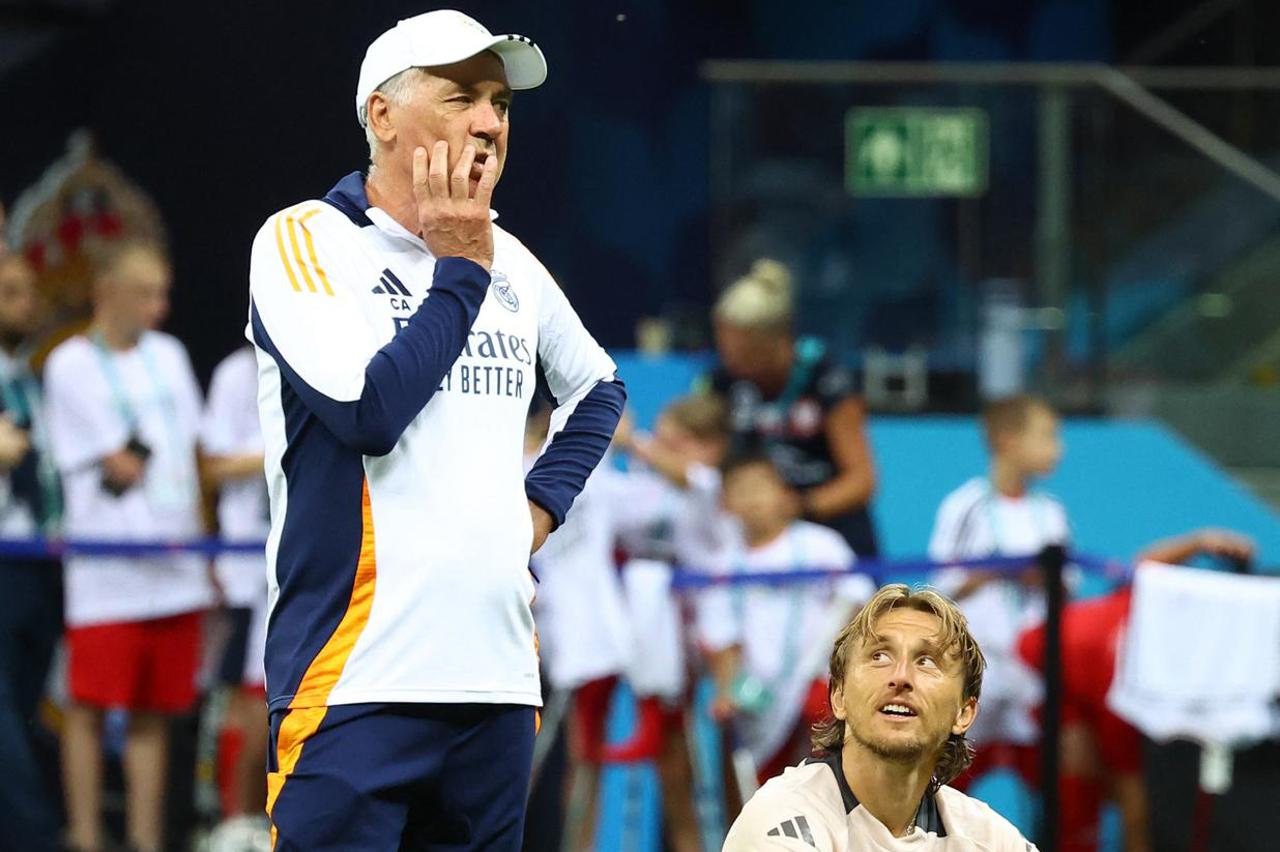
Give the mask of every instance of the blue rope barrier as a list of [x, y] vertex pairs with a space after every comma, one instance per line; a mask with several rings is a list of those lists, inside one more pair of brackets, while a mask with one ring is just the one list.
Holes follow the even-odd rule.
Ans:
[[[986, 571], [1003, 574], [1014, 574], [1036, 566], [1039, 553], [1016, 556], [1004, 556], [941, 562], [921, 558], [898, 560], [862, 560], [846, 568], [817, 569], [788, 572], [764, 572], [721, 575], [679, 568], [673, 574], [672, 589], [691, 590], [713, 587], [748, 585], [782, 586], [798, 583], [833, 581], [848, 575], [868, 576], [878, 584], [895, 575], [931, 572], [951, 568]], [[60, 559], [68, 556], [129, 557], [141, 558], [189, 553], [211, 558], [224, 554], [264, 555], [265, 542], [229, 542], [211, 536], [193, 540], [133, 542], [96, 539], [0, 539], [0, 559]], [[1125, 582], [1133, 576], [1133, 566], [1118, 560], [1083, 554], [1072, 554], [1070, 564], [1086, 572], [1099, 575], [1113, 582]]]
[[59, 559], [68, 556], [141, 557], [174, 555], [188, 552], [212, 558], [225, 553], [263, 555], [266, 548], [264, 542], [228, 542], [215, 538], [206, 538], [182, 541], [125, 542], [112, 540], [80, 539], [73, 540], [34, 538], [30, 539], [0, 539], [0, 559]]
[[[678, 590], [747, 585], [783, 586], [794, 583], [831, 581], [853, 575], [868, 576], [878, 584], [895, 575], [918, 573], [923, 574], [951, 568], [1006, 574], [1016, 574], [1038, 565], [1039, 553], [1017, 556], [1003, 556], [940, 562], [922, 558], [899, 560], [861, 560], [846, 568], [818, 569], [800, 571], [717, 574], [681, 569], [675, 570], [671, 588]], [[1132, 576], [1132, 567], [1122, 562], [1080, 554], [1071, 556], [1069, 564], [1089, 573], [1100, 574], [1109, 580], [1122, 581]]]

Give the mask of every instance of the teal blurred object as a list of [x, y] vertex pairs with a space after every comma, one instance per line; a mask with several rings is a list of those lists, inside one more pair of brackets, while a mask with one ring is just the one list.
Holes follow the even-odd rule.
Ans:
[[738, 708], [749, 714], [760, 714], [766, 710], [772, 705], [774, 696], [767, 683], [761, 679], [742, 672], [735, 680], [733, 687], [734, 700]]

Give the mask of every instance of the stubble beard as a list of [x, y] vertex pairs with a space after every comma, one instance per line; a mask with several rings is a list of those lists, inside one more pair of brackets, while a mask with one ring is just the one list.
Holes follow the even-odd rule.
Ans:
[[874, 755], [886, 761], [899, 764], [915, 764], [931, 752], [937, 751], [942, 743], [929, 744], [924, 736], [916, 736], [908, 740], [890, 740], [866, 734], [850, 726], [850, 734], [855, 741]]

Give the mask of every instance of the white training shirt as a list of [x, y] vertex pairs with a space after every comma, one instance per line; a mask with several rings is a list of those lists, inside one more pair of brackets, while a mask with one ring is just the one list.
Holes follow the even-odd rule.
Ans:
[[[262, 454], [264, 450], [257, 405], [257, 362], [253, 347], [243, 347], [226, 357], [214, 370], [201, 428], [201, 447], [210, 456]], [[259, 471], [246, 478], [225, 482], [220, 489], [217, 510], [220, 537], [227, 542], [265, 542], [270, 527], [265, 476]], [[219, 583], [229, 605], [237, 607], [255, 607], [266, 598], [266, 578], [265, 555], [228, 553], [218, 556], [215, 566]]]
[[[528, 567], [532, 529], [526, 491], [560, 520], [609, 440], [624, 398], [612, 360], [590, 336], [549, 273], [521, 243], [495, 224], [492, 273], [458, 257], [436, 261], [420, 238], [368, 203], [361, 174], [345, 177], [323, 200], [304, 202], [270, 217], [258, 234], [252, 249], [250, 336], [258, 347], [259, 399], [272, 518], [267, 554], [271, 607], [267, 641], [267, 690], [272, 708], [375, 702], [469, 702], [541, 704], [532, 604], [535, 589]], [[522, 478], [523, 428], [540, 372], [555, 402], [547, 448], [527, 478]], [[438, 365], [439, 384], [407, 383], [407, 376], [428, 374]], [[445, 350], [450, 334], [459, 336], [461, 352]]]
[[[1003, 741], [1032, 744], [1038, 740], [1038, 730], [1030, 711], [1041, 699], [1040, 677], [1016, 656], [1018, 633], [1043, 619], [1043, 594], [1028, 593], [1016, 580], [993, 580], [957, 601], [989, 663], [983, 686], [983, 711], [968, 735], [976, 742]], [[1018, 556], [1037, 553], [1048, 545], [1069, 543], [1070, 530], [1064, 505], [1048, 494], [1033, 490], [1016, 499], [997, 493], [986, 477], [975, 477], [947, 496], [939, 508], [929, 548], [931, 560], [950, 561], [998, 555]], [[930, 582], [952, 598], [970, 574], [957, 567], [936, 572]]]
[[[125, 541], [186, 540], [202, 534], [195, 458], [201, 395], [184, 346], [169, 334], [148, 331], [133, 349], [123, 352], [103, 348], [80, 334], [55, 347], [45, 366], [47, 414], [52, 449], [64, 486], [64, 531], [69, 538]], [[70, 626], [149, 619], [202, 609], [213, 600], [202, 557], [185, 555], [142, 558], [71, 557], [66, 560], [65, 617]], [[118, 498], [102, 488], [101, 458], [125, 447], [134, 432], [151, 451], [142, 482]]]
[[633, 659], [634, 641], [613, 551], [618, 526], [607, 497], [614, 477], [621, 476], [604, 463], [593, 472], [563, 523], [532, 558], [532, 567], [539, 580], [535, 605], [540, 643], [540, 651], [551, 686], [558, 689], [574, 689], [594, 679], [621, 674]]
[[843, 776], [839, 755], [818, 759], [812, 758], [766, 782], [746, 804], [731, 828], [723, 847], [724, 852], [931, 852], [1037, 852], [1015, 827], [984, 803], [944, 785], [921, 801], [912, 829], [898, 838], [856, 799]]
[[[803, 696], [814, 679], [823, 677], [833, 640], [856, 606], [866, 602], [875, 592], [876, 586], [867, 576], [851, 574], [833, 583], [821, 581], [789, 584], [784, 586], [748, 585], [709, 588], [698, 597], [698, 632], [701, 643], [712, 652], [740, 645], [743, 673], [759, 680], [772, 696], [766, 710], [759, 715], [744, 714], [741, 731], [758, 765], [768, 761], [787, 740], [799, 717]], [[725, 554], [724, 574], [786, 573], [819, 570], [839, 570], [853, 565], [856, 558], [842, 536], [831, 529], [811, 522], [796, 521], [770, 543], [751, 549], [741, 542]]]

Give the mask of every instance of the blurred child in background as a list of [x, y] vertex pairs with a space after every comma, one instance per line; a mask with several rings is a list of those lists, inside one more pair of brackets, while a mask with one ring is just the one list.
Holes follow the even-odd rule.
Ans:
[[[1066, 512], [1059, 501], [1036, 487], [1037, 481], [1052, 474], [1063, 454], [1057, 415], [1045, 401], [1029, 396], [1015, 396], [988, 404], [981, 417], [991, 461], [987, 475], [973, 478], [946, 497], [938, 510], [928, 554], [935, 561], [957, 562], [984, 557], [1034, 555], [1049, 545], [1067, 545], [1070, 535]], [[1039, 570], [1031, 567], [1018, 575], [955, 568], [938, 571], [930, 582], [959, 604], [985, 654], [988, 666], [984, 681], [981, 713], [968, 735], [978, 749], [973, 766], [952, 784], [963, 789], [969, 781], [998, 766], [1023, 767], [1033, 762], [1040, 733], [1031, 713], [1041, 697], [1040, 678], [1015, 654], [1019, 631], [1040, 620], [1044, 608]]]
[[[572, 709], [568, 734], [570, 766], [567, 787], [569, 814], [566, 829], [578, 835], [569, 839], [575, 848], [591, 848], [594, 839], [598, 775], [610, 697], [619, 678], [632, 660], [634, 642], [615, 562], [616, 526], [607, 492], [609, 478], [616, 475], [607, 459], [593, 472], [565, 518], [530, 561], [538, 582], [534, 606], [542, 663], [548, 685], [553, 691], [572, 693]], [[550, 411], [545, 408], [532, 412], [526, 430], [525, 454], [527, 467], [536, 461], [548, 431]]]
[[[70, 537], [128, 542], [199, 537], [203, 533], [196, 455], [201, 407], [200, 391], [185, 348], [176, 338], [155, 330], [167, 314], [171, 267], [161, 246], [119, 240], [98, 261], [92, 324], [85, 334], [69, 338], [50, 353], [45, 372], [51, 447], [62, 476], [65, 498], [65, 533]], [[88, 852], [102, 849], [103, 713], [111, 708], [130, 711], [124, 754], [128, 842], [139, 852], [159, 852], [163, 845], [163, 815], [170, 717], [188, 712], [195, 702], [203, 612], [214, 599], [204, 560], [191, 554], [138, 557], [69, 556], [65, 564], [69, 694], [62, 740], [69, 848]]]
[[[806, 719], [803, 710], [816, 681], [822, 681], [826, 652], [839, 629], [875, 591], [875, 584], [865, 576], [851, 575], [836, 580], [791, 584], [776, 589], [763, 584], [710, 587], [699, 599], [698, 630], [700, 641], [708, 653], [717, 689], [715, 712], [722, 719], [733, 718], [744, 744], [753, 759], [761, 782], [807, 754], [807, 728], [825, 712], [825, 705]], [[740, 524], [741, 536], [719, 555], [718, 574], [729, 575], [847, 569], [854, 563], [854, 554], [842, 536], [828, 527], [800, 520], [801, 504], [796, 491], [788, 486], [767, 455], [746, 454], [730, 459], [723, 467], [723, 506]]]
[[638, 701], [638, 723], [630, 740], [604, 748], [604, 759], [613, 763], [656, 759], [662, 786], [667, 842], [675, 852], [695, 852], [701, 847], [692, 793], [692, 776], [683, 708], [688, 692], [686, 645], [681, 602], [671, 585], [674, 565], [688, 569], [706, 565], [726, 538], [720, 506], [718, 470], [729, 436], [726, 406], [715, 396], [696, 394], [675, 400], [660, 413], [651, 436], [622, 427], [615, 435], [615, 447], [632, 455], [627, 473], [609, 478], [620, 546], [625, 558], [622, 575], [631, 622], [644, 652], [635, 654], [626, 675]]
[[[246, 837], [270, 838], [266, 816], [265, 754], [269, 743], [264, 664], [267, 609], [267, 570], [263, 553], [220, 555], [215, 564], [215, 573], [231, 627], [220, 679], [232, 691], [220, 739], [219, 768], [225, 820], [210, 840], [212, 850], [242, 848]], [[264, 471], [263, 442], [257, 410], [257, 366], [253, 348], [245, 346], [226, 357], [213, 372], [201, 433], [202, 465], [207, 483], [219, 491], [217, 517], [220, 537], [227, 542], [262, 542], [269, 533], [269, 512]]]

